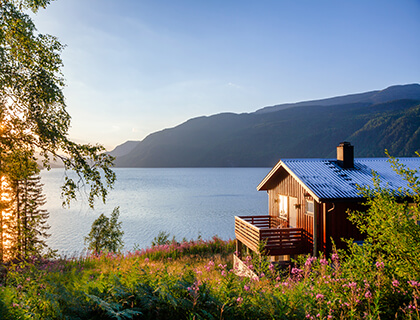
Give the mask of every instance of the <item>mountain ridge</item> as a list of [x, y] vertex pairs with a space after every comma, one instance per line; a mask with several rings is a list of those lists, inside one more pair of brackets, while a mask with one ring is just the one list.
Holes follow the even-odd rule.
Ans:
[[[358, 94], [297, 103], [291, 106], [279, 105], [280, 109], [267, 111], [263, 108], [251, 113], [223, 113], [190, 119], [172, 128], [154, 132], [141, 141], [131, 143], [129, 152], [121, 154], [124, 144], [114, 149], [120, 152], [117, 156], [115, 163], [117, 167], [244, 167], [272, 166], [281, 158], [314, 157], [333, 157], [336, 145], [341, 141], [348, 140], [355, 144], [355, 156], [384, 156], [384, 149], [388, 148], [393, 156], [413, 156], [415, 151], [420, 151], [417, 140], [420, 123], [420, 115], [417, 110], [420, 106], [420, 84], [411, 85], [393, 86], [385, 89]], [[375, 141], [375, 145], [370, 147], [370, 141]], [[335, 104], [331, 102], [337, 101], [341, 104]]]

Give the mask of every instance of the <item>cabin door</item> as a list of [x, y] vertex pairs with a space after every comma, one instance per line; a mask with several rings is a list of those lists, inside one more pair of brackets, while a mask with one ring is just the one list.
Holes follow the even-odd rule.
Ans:
[[295, 228], [297, 227], [297, 205], [298, 199], [293, 197], [289, 197], [289, 223], [290, 227]]

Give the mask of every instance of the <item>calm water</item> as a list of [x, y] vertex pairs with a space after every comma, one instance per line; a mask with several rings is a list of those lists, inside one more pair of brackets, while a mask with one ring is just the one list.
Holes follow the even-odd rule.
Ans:
[[186, 239], [196, 239], [200, 234], [205, 240], [217, 235], [223, 239], [234, 238], [234, 216], [267, 214], [268, 202], [266, 192], [257, 192], [256, 187], [269, 171], [269, 168], [172, 168], [165, 169], [126, 168], [116, 168], [117, 179], [115, 188], [111, 190], [106, 206], [98, 202], [94, 210], [89, 209], [85, 193], [80, 192], [78, 202], [73, 202], [70, 209], [63, 209], [61, 205], [60, 190], [64, 175], [62, 169], [54, 169], [41, 173], [47, 200], [46, 208], [50, 214], [49, 222], [51, 236], [48, 240], [49, 246], [62, 254], [74, 254], [81, 253], [84, 247], [84, 237], [89, 233], [92, 222], [102, 213], [110, 215], [114, 207], [120, 206], [120, 218], [124, 232], [125, 249], [130, 250], [136, 245], [142, 248], [148, 247], [159, 231], [166, 231], [179, 240]]

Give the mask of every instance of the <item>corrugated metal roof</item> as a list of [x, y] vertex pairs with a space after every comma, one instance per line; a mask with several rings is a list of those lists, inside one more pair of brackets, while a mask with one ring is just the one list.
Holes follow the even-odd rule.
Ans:
[[[354, 160], [354, 168], [344, 169], [340, 167], [335, 159], [290, 159], [282, 160], [279, 167], [283, 167], [303, 183], [319, 200], [334, 199], [342, 199], [361, 198], [360, 192], [357, 186], [369, 186], [373, 187], [372, 175], [372, 171], [378, 172], [382, 185], [387, 184], [391, 190], [397, 190], [398, 188], [407, 189], [407, 182], [402, 179], [392, 168], [388, 158], [360, 158]], [[399, 162], [412, 169], [418, 169], [420, 166], [420, 158], [398, 158]]]

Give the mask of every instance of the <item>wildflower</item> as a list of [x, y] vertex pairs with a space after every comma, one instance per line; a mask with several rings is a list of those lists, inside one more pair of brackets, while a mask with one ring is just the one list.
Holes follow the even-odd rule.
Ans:
[[144, 262], [145, 261], [147, 264], [149, 262], [149, 258], [145, 258]]
[[318, 300], [322, 300], [324, 297], [324, 295], [319, 293], [319, 294], [316, 295], [316, 299]]
[[368, 299], [370, 299], [372, 296], [371, 292], [368, 290], [367, 290], [365, 294], [365, 297]]
[[392, 284], [394, 287], [398, 287], [400, 283], [399, 282], [398, 280], [394, 280], [393, 279]]
[[253, 269], [253, 265], [252, 264], [247, 267], [252, 270]]
[[242, 297], [238, 297], [237, 300], [237, 301], [239, 304], [243, 302], [243, 298]]
[[384, 263], [382, 262], [378, 262], [380, 261], [376, 262], [376, 265], [377, 269], [383, 269], [384, 267]]
[[264, 275], [266, 274], [262, 273], [260, 274], [260, 278], [262, 278], [266, 276]]
[[250, 289], [250, 287], [246, 285], [244, 285], [244, 289], [245, 291], [249, 291]]
[[303, 272], [302, 271], [302, 270], [298, 268], [292, 268], [291, 273], [294, 275], [298, 275]]
[[334, 317], [330, 315], [329, 316], [328, 314], [327, 319], [332, 319]]
[[269, 266], [269, 270], [272, 271], [276, 270], [275, 269], [274, 263], [273, 265], [272, 262]]
[[12, 305], [12, 307], [19, 307], [19, 304], [13, 302]]
[[331, 258], [333, 259], [331, 260], [335, 262], [336, 260], [338, 262], [339, 261], [339, 257], [337, 253], [333, 253], [335, 254], [332, 254]]
[[420, 282], [414, 281], [415, 280], [410, 280], [406, 282], [408, 283], [408, 284], [414, 287], [416, 286], [420, 286]]
[[308, 257], [305, 263], [306, 264], [304, 265], [309, 267], [313, 264], [311, 263], [317, 259], [318, 258], [314, 257]]

